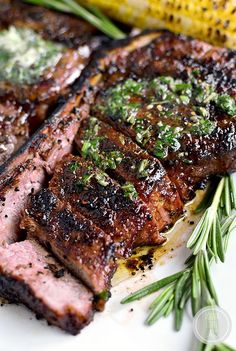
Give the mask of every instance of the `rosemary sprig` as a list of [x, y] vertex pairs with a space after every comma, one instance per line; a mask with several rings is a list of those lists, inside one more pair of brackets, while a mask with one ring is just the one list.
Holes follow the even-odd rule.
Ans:
[[87, 9], [79, 4], [73, 0], [24, 0], [25, 2], [41, 6], [48, 7], [55, 10], [64, 12], [71, 13], [84, 19], [104, 33], [110, 37], [114, 39], [123, 39], [126, 35], [110, 21], [110, 19], [103, 14], [100, 10], [93, 6], [91, 6]]
[[222, 343], [215, 345], [211, 345], [201, 344], [199, 350], [200, 351], [235, 351], [234, 349], [227, 345]]
[[[220, 229], [218, 213], [218, 210], [220, 203], [222, 200], [222, 191], [225, 195], [226, 181], [227, 177], [222, 178], [217, 188], [215, 193], [211, 204], [206, 210], [203, 215], [201, 219], [194, 230], [187, 243], [187, 247], [193, 250], [193, 254], [196, 255], [200, 250], [205, 250], [208, 242], [209, 236], [213, 230], [215, 235], [216, 233], [216, 237], [223, 237], [216, 231]], [[227, 206], [226, 202], [228, 202], [228, 198], [224, 198], [225, 210]], [[223, 261], [223, 257], [221, 257]]]
[[198, 205], [194, 210], [194, 213], [197, 214], [201, 213], [210, 206], [211, 203], [217, 187], [217, 183], [218, 185], [217, 179], [212, 179], [214, 180], [210, 182], [208, 186], [204, 196], [203, 198]]
[[[187, 242], [187, 246], [192, 249], [193, 253], [185, 262], [186, 266], [185, 269], [170, 276], [153, 283], [133, 293], [121, 301], [122, 304], [136, 300], [164, 288], [161, 293], [153, 302], [150, 307], [150, 312], [146, 320], [146, 324], [151, 325], [159, 319], [168, 315], [173, 311], [175, 322], [175, 330], [181, 329], [182, 320], [186, 303], [190, 300], [192, 308], [192, 314], [195, 315], [202, 307], [218, 305], [218, 299], [211, 276], [211, 272], [210, 267], [213, 262], [219, 260], [223, 262], [227, 248], [230, 235], [236, 227], [236, 189], [232, 176], [227, 176], [220, 179], [216, 187], [214, 195], [212, 195], [212, 190], [207, 194], [208, 200], [204, 199], [204, 204], [209, 203], [201, 219]], [[205, 345], [201, 344], [201, 350], [220, 351], [225, 351], [234, 350], [225, 344], [213, 345]]]

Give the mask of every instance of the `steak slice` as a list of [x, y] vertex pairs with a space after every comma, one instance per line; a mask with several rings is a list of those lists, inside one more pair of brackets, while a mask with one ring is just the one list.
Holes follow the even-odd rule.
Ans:
[[[84, 120], [76, 137], [76, 142], [83, 157], [91, 159], [99, 168], [109, 173], [115, 178], [123, 184], [127, 181], [133, 184], [139, 196], [147, 205], [150, 210], [160, 232], [170, 227], [182, 213], [183, 206], [175, 187], [171, 182], [160, 162], [156, 159], [150, 156], [129, 138], [118, 132], [108, 125], [100, 121], [93, 116], [88, 119]], [[155, 245], [156, 235], [153, 242]]]
[[72, 334], [75, 335], [86, 325], [93, 319], [93, 294], [77, 280], [69, 274], [67, 270], [62, 266], [42, 247], [33, 240], [25, 240], [0, 249], [0, 295], [5, 298], [13, 302], [23, 303], [35, 312], [39, 318], [44, 318], [51, 324], [55, 325]]
[[[58, 259], [63, 262], [65, 266], [83, 281], [94, 293], [106, 296], [107, 292], [110, 287], [110, 281], [116, 267], [114, 260], [114, 251], [112, 238], [99, 229], [83, 216], [77, 212], [76, 214], [69, 210], [66, 201], [60, 201], [53, 193], [45, 188], [33, 196], [30, 204], [21, 223], [21, 228], [26, 229], [28, 233], [28, 236], [36, 238], [42, 243], [51, 249]], [[104, 303], [104, 298], [100, 303], [100, 309]]]
[[131, 252], [134, 243], [137, 237], [143, 238], [142, 242], [146, 243], [149, 236], [158, 235], [157, 243], [160, 244], [164, 242], [165, 238], [158, 234], [158, 230], [150, 212], [145, 204], [138, 198], [135, 189], [127, 183], [123, 188], [109, 177], [106, 173], [96, 168], [93, 164], [78, 157], [68, 156], [56, 167], [53, 177], [49, 184], [49, 189], [61, 199], [68, 202], [73, 210], [79, 212], [92, 221], [97, 226], [103, 230], [113, 239], [115, 252], [120, 256], [128, 256]]
[[[79, 127], [80, 121], [78, 114], [71, 112], [80, 100], [80, 96], [70, 98], [66, 104], [60, 105], [54, 113], [30, 139], [5, 165], [0, 168], [0, 224], [1, 228], [0, 237], [0, 246], [7, 243], [11, 243], [19, 239], [19, 225], [22, 213], [28, 201], [30, 194], [39, 190], [47, 179], [47, 175], [52, 173], [56, 163], [65, 155], [71, 151], [72, 143]], [[81, 119], [84, 113], [81, 105], [80, 114]]]
[[37, 163], [37, 160], [32, 161], [28, 160], [12, 170], [6, 179], [1, 179], [0, 187], [1, 191], [0, 196], [0, 226], [1, 230], [0, 237], [0, 247], [15, 241], [20, 238], [19, 227], [20, 218], [23, 209], [27, 202], [29, 194], [33, 193], [39, 190], [44, 182], [45, 178], [45, 171], [41, 165]]
[[2, 99], [0, 97], [0, 166], [28, 139], [29, 135], [29, 126], [26, 122], [29, 116], [29, 113], [25, 111], [22, 107], [13, 100], [13, 101]]
[[84, 83], [88, 91], [88, 103], [90, 107], [90, 114], [104, 121], [131, 138], [143, 148], [160, 160], [167, 172], [170, 178], [175, 184], [184, 201], [191, 199], [194, 195], [195, 189], [208, 177], [214, 174], [221, 174], [234, 171], [236, 167], [235, 149], [236, 145], [235, 120], [236, 110], [235, 103], [236, 87], [236, 52], [228, 49], [214, 47], [209, 44], [181, 35], [177, 35], [167, 31], [157, 31], [142, 34], [119, 43], [97, 55], [97, 59], [91, 63], [83, 77]]

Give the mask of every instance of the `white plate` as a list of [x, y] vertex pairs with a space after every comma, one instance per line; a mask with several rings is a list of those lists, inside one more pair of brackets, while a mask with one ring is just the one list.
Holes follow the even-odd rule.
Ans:
[[[34, 315], [23, 306], [7, 305], [0, 308], [0, 351], [63, 351], [67, 350], [74, 351], [84, 350], [89, 351], [93, 349], [97, 351], [123, 350], [148, 351], [158, 350], [163, 351], [193, 351], [195, 347], [192, 329], [192, 321], [190, 307], [186, 314], [181, 331], [177, 333], [173, 329], [173, 321], [172, 317], [160, 320], [151, 327], [144, 326], [144, 321], [147, 315], [148, 304], [154, 299], [154, 295], [145, 298], [140, 301], [125, 305], [120, 305], [120, 300], [129, 293], [155, 280], [174, 273], [183, 268], [183, 262], [189, 253], [183, 243], [188, 231], [182, 224], [178, 224], [175, 234], [171, 234], [173, 239], [167, 244], [167, 248], [174, 246], [175, 250], [170, 252], [159, 260], [151, 271], [145, 272], [145, 278], [140, 274], [117, 283], [120, 278], [119, 273], [115, 280], [116, 284], [112, 290], [112, 297], [107, 304], [104, 312], [95, 314], [95, 320], [76, 337], [67, 334], [54, 327], [50, 327], [43, 321], [36, 320]], [[236, 256], [235, 252], [236, 244], [236, 231], [231, 238], [225, 264], [213, 265], [213, 277], [218, 292], [220, 304], [230, 315], [232, 322], [232, 331], [226, 342], [236, 348], [236, 287], [235, 278]], [[125, 278], [124, 273], [121, 278]]]

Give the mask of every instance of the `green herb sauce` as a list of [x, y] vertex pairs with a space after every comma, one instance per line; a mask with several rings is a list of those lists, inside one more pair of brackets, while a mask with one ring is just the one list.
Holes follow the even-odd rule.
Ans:
[[82, 175], [83, 176], [79, 178], [75, 185], [76, 185], [76, 191], [79, 192], [83, 191], [84, 190], [88, 187], [90, 183], [92, 178], [96, 179], [97, 182], [102, 186], [106, 187], [109, 183], [109, 179], [108, 175], [104, 172], [100, 170], [94, 171], [88, 168], [86, 173]]
[[129, 97], [134, 94], [138, 96], [141, 92], [143, 87], [143, 82], [137, 82], [131, 79], [127, 79], [123, 84], [119, 84], [113, 88], [109, 92], [109, 97], [107, 107], [103, 108], [101, 105], [100, 108], [104, 110], [108, 113], [114, 116], [116, 115], [131, 124], [134, 125], [136, 121], [136, 117], [140, 104], [131, 102]]
[[216, 102], [218, 107], [220, 107], [223, 111], [231, 116], [235, 116], [236, 114], [236, 101], [230, 96], [226, 94], [223, 94], [218, 96]]
[[137, 199], [138, 195], [138, 194], [133, 184], [129, 182], [126, 182], [123, 186], [122, 184], [122, 188], [124, 192], [124, 196], [130, 199], [130, 200], [134, 200]]
[[108, 177], [104, 172], [100, 171], [98, 171], [97, 173], [96, 171], [95, 178], [100, 185], [106, 187], [109, 183]]
[[111, 295], [109, 291], [104, 291], [106, 290], [99, 292], [101, 293], [96, 294], [96, 298], [98, 299], [102, 299], [106, 301], [110, 296]]
[[202, 116], [200, 119], [199, 117], [197, 123], [193, 124], [191, 128], [190, 126], [190, 130], [189, 128], [191, 134], [193, 134], [201, 136], [211, 134], [214, 130], [216, 126], [216, 122], [208, 119], [204, 119]]
[[140, 163], [138, 169], [138, 177], [140, 178], [144, 178], [148, 177], [149, 173], [149, 168], [148, 170], [149, 164], [149, 160], [147, 159], [143, 159]]
[[90, 117], [89, 125], [84, 134], [82, 138], [82, 144], [81, 153], [84, 158], [88, 158], [94, 162], [99, 168], [103, 170], [110, 169], [115, 169], [120, 164], [122, 160], [124, 155], [118, 150], [109, 151], [105, 152], [100, 150], [100, 142], [105, 138], [97, 136], [99, 128], [99, 122], [95, 117]]
[[[216, 123], [211, 117], [210, 108], [215, 108], [230, 116], [236, 116], [236, 102], [230, 95], [226, 94], [217, 93], [214, 85], [206, 83], [198, 78], [199, 73], [196, 69], [186, 80], [178, 79], [171, 77], [160, 76], [150, 80], [138, 80], [128, 79], [121, 83], [111, 88], [107, 92], [106, 97], [103, 104], [95, 106], [95, 110], [99, 110], [115, 120], [122, 121], [132, 128], [135, 133], [136, 141], [143, 147], [151, 138], [155, 140], [155, 147], [153, 151], [156, 156], [160, 158], [166, 158], [171, 151], [176, 152], [181, 149], [181, 139], [185, 134], [190, 135], [195, 135], [200, 137], [211, 134], [216, 129]], [[158, 123], [154, 123], [157, 117]], [[181, 158], [182, 153], [178, 152]]]
[[86, 173], [81, 177], [80, 177], [78, 181], [76, 183], [76, 190], [79, 192], [83, 191], [89, 184], [91, 179], [94, 175], [94, 173]]
[[165, 158], [168, 154], [169, 148], [170, 150], [175, 151], [179, 150], [181, 145], [180, 144], [179, 140], [181, 135], [180, 133], [183, 129], [179, 127], [172, 127], [168, 125], [162, 124], [164, 123], [159, 122], [158, 127], [158, 137], [156, 140], [154, 151], [155, 156], [159, 157], [160, 158]]
[[36, 33], [33, 30], [24, 28], [17, 28], [12, 26], [8, 29], [0, 31], [0, 80], [7, 81], [17, 84], [32, 84], [36, 82], [45, 70], [56, 65], [61, 57], [61, 54], [63, 50], [63, 46], [59, 44], [50, 41], [44, 40]]
[[[100, 123], [98, 119], [94, 117], [90, 117], [88, 127], [85, 131], [81, 139], [82, 144], [81, 153], [84, 158], [88, 158], [93, 161], [95, 165], [104, 171], [111, 169], [115, 170], [120, 163], [125, 159], [125, 155], [119, 150], [105, 151], [100, 150], [100, 144], [104, 139], [104, 137], [98, 136], [99, 128]], [[149, 160], [144, 159], [140, 163], [137, 170], [137, 174], [138, 178], [143, 178], [148, 176], [148, 172]], [[135, 188], [133, 184], [129, 183], [125, 183], [122, 188], [123, 188], [126, 197], [133, 199], [137, 197], [137, 193]], [[103, 179], [99, 176], [95, 177], [101, 185], [106, 185]], [[123, 135], [120, 135], [120, 141], [122, 145], [126, 142]], [[130, 166], [136, 168], [136, 165], [132, 165]]]
[[78, 170], [79, 166], [78, 162], [74, 161], [76, 162], [72, 162], [69, 166], [70, 171], [74, 173], [75, 172]]

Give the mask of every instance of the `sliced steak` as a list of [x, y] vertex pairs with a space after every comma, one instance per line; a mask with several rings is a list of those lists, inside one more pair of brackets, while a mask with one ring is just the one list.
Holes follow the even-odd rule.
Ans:
[[51, 324], [55, 325], [72, 334], [75, 335], [86, 325], [92, 320], [93, 314], [93, 294], [77, 280], [69, 274], [67, 270], [62, 266], [44, 249], [34, 241], [30, 240], [26, 240], [0, 249], [0, 295], [5, 298], [13, 302], [23, 303], [35, 312], [39, 318], [44, 318]]
[[29, 194], [36, 192], [40, 189], [45, 179], [45, 171], [41, 164], [37, 164], [37, 160], [32, 161], [28, 160], [12, 170], [6, 178], [1, 180], [0, 187], [1, 191], [0, 200], [0, 225], [1, 229], [0, 238], [0, 246], [9, 243], [11, 243], [19, 239], [19, 224], [22, 211], [27, 202]]
[[[150, 156], [129, 138], [118, 132], [107, 124], [100, 121], [93, 116], [83, 121], [76, 138], [76, 142], [83, 157], [91, 159], [99, 168], [107, 172], [123, 184], [127, 181], [133, 184], [140, 197], [147, 205], [151, 212], [159, 230], [162, 231], [170, 227], [182, 213], [183, 206], [176, 189], [169, 179], [164, 169], [158, 160]], [[152, 238], [150, 236], [149, 245]], [[156, 237], [154, 237], [154, 245]]]
[[27, 122], [26, 122], [30, 114], [24, 110], [15, 100], [11, 101], [10, 100], [0, 99], [0, 166], [28, 139], [29, 135], [29, 127]]
[[115, 251], [122, 256], [126, 256], [130, 254], [136, 238], [140, 237], [145, 244], [148, 240], [148, 236], [157, 235], [156, 243], [162, 244], [165, 240], [159, 233], [151, 214], [146, 205], [137, 196], [135, 189], [127, 183], [122, 187], [114, 181], [104, 172], [96, 168], [93, 164], [78, 157], [68, 156], [56, 167], [53, 177], [49, 184], [49, 189], [61, 199], [68, 202], [74, 211], [78, 211], [91, 220], [100, 228], [113, 238]]
[[[80, 96], [71, 98], [66, 104], [59, 106], [57, 111], [43, 125], [34, 135], [16, 154], [10, 161], [0, 168], [0, 224], [2, 229], [0, 233], [0, 246], [9, 243], [16, 241], [19, 237], [19, 225], [22, 213], [27, 203], [30, 194], [39, 190], [47, 179], [46, 175], [52, 173], [56, 163], [65, 155], [71, 151], [73, 140], [77, 132], [80, 122], [79, 116], [70, 111], [80, 102]], [[82, 106], [80, 112], [80, 117], [83, 117]]]
[[84, 75], [84, 85], [89, 90], [88, 103], [91, 107], [90, 114], [110, 124], [115, 128], [131, 138], [142, 147], [161, 161], [170, 178], [176, 185], [182, 197], [186, 201], [194, 196], [194, 191], [205, 178], [217, 173], [233, 172], [236, 168], [236, 159], [235, 155], [236, 141], [235, 125], [236, 105], [235, 101], [236, 91], [236, 52], [232, 50], [214, 47], [198, 40], [164, 31], [156, 31], [141, 35], [116, 44], [98, 55]]
[[[49, 190], [44, 189], [32, 197], [32, 200], [21, 223], [21, 227], [27, 230], [29, 236], [37, 238], [42, 243], [51, 249], [56, 256], [77, 276], [83, 280], [87, 286], [91, 288], [95, 294], [107, 296], [107, 292], [110, 287], [110, 281], [116, 267], [114, 259], [114, 251], [112, 238], [94, 225], [78, 212], [76, 214], [69, 210], [66, 201], [61, 201]], [[100, 308], [103, 308], [104, 300], [100, 302]]]

